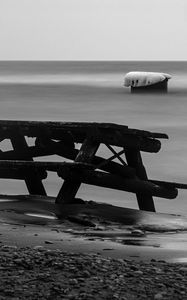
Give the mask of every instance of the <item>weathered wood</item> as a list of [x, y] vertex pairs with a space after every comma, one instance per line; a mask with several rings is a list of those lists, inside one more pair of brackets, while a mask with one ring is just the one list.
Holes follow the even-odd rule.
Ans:
[[[70, 175], [64, 182], [58, 194], [56, 199], [56, 203], [72, 203], [74, 200], [77, 192], [81, 184], [81, 182], [78, 177], [73, 180], [72, 179]], [[75, 162], [80, 162], [91, 163], [93, 158], [99, 147], [99, 143], [95, 141], [92, 137], [88, 137], [90, 138], [86, 138], [79, 151], [78, 154], [75, 159]]]
[[42, 121], [32, 121], [4, 120], [0, 120], [0, 124], [1, 132], [11, 132], [12, 128], [16, 126], [20, 128], [25, 135], [30, 136], [37, 136], [37, 132], [43, 130], [47, 130], [49, 134], [55, 134], [57, 131], [62, 132], [67, 131], [71, 132], [78, 131], [86, 132], [94, 128], [98, 128], [104, 130], [118, 130], [124, 133], [128, 133], [138, 135], [143, 137], [158, 138], [168, 138], [167, 134], [161, 133], [157, 133], [143, 130], [128, 128], [128, 126], [111, 123], [107, 123], [85, 122], [64, 122]]
[[151, 180], [150, 178], [149, 182], [151, 182], [155, 184], [156, 184], [170, 188], [185, 189], [187, 189], [187, 184], [175, 182], [169, 182], [157, 180]]
[[[0, 160], [18, 160], [18, 159], [22, 160], [23, 156], [24, 158], [25, 153], [26, 152], [21, 149], [14, 149], [16, 150], [0, 151]], [[56, 154], [50, 147], [42, 148], [34, 146], [29, 146], [27, 152], [29, 157], [33, 157], [47, 156], [51, 155]]]
[[99, 147], [100, 143], [96, 141], [91, 137], [92, 138], [87, 137], [89, 138], [86, 138], [81, 147], [79, 152], [78, 153], [77, 157], [75, 158], [75, 162], [81, 162], [92, 163], [93, 158], [95, 155]]
[[[35, 170], [36, 172], [36, 168], [28, 167], [30, 168], [21, 167], [11, 168], [8, 163], [8, 165], [7, 166], [1, 167], [1, 164], [0, 167], [0, 178], [14, 179], [25, 180], [25, 177], [27, 177], [29, 171], [30, 173], [31, 169], [33, 171]], [[38, 176], [40, 180], [46, 179], [47, 177], [47, 173], [44, 168], [39, 168], [39, 170], [37, 170]]]
[[78, 178], [76, 178], [73, 180], [69, 177], [65, 179], [61, 188], [56, 198], [56, 202], [57, 204], [74, 203], [75, 201], [75, 197], [80, 187], [81, 183], [81, 182], [76, 179]]
[[[23, 162], [16, 162], [12, 161], [12, 166], [9, 162], [0, 163], [0, 177], [10, 178], [14, 177], [20, 179], [24, 178], [28, 189], [31, 194], [40, 194], [47, 195], [41, 180], [46, 174], [46, 170], [56, 172], [65, 180], [56, 200], [57, 203], [69, 203], [73, 202], [76, 194], [82, 182], [136, 193], [139, 206], [140, 209], [151, 211], [155, 211], [152, 195], [165, 198], [175, 198], [177, 194], [177, 188], [187, 188], [187, 185], [176, 183], [148, 180], [141, 156], [140, 151], [157, 153], [161, 147], [161, 142], [157, 139], [168, 138], [167, 134], [146, 131], [137, 129], [128, 128], [128, 126], [108, 123], [50, 122], [24, 121], [0, 121], [0, 141], [6, 138], [10, 138], [14, 150], [5, 151], [5, 152], [0, 151], [0, 159], [5, 160], [19, 160]], [[40, 162], [34, 162], [32, 157], [45, 156], [54, 154], [73, 160], [75, 161], [71, 164], [66, 163]], [[108, 159], [102, 158], [95, 155], [100, 143], [106, 144], [114, 155]], [[36, 137], [35, 146], [28, 146], [24, 137]], [[122, 147], [122, 152], [117, 153], [111, 146]], [[75, 149], [74, 143], [78, 143], [82, 144], [80, 150]], [[120, 156], [124, 150], [125, 152], [127, 163]], [[122, 165], [111, 160], [118, 158]], [[95, 171], [99, 169], [110, 173]]]
[[146, 152], [155, 153], [159, 152], [161, 148], [161, 144], [159, 140], [139, 137], [128, 135], [130, 136], [123, 136], [123, 139], [122, 137], [117, 139], [117, 134], [116, 137], [116, 143], [109, 140], [109, 144], [123, 147], [128, 150], [129, 149], [136, 149], [140, 151]]
[[[55, 154], [59, 155], [65, 158], [71, 159], [75, 159], [75, 158], [78, 153], [78, 151], [68, 146], [62, 142], [58, 142], [50, 140], [45, 146], [38, 145], [36, 146], [28, 146], [27, 151], [28, 156], [34, 158], [34, 157], [47, 156]], [[9, 150], [4, 152], [0, 151], [0, 160], [9, 160], [14, 159], [12, 160], [22, 159], [25, 155], [25, 150], [21, 148], [22, 149]]]
[[[72, 136], [71, 132], [70, 132], [66, 131], [68, 132], [63, 132], [61, 135], [60, 139], [64, 146], [65, 145], [70, 148], [75, 148], [73, 136]], [[49, 145], [50, 145], [52, 141], [49, 137], [49, 135], [44, 133], [44, 135], [36, 138], [35, 143], [35, 145], [41, 147], [39, 148], [44, 148]]]
[[13, 170], [17, 171], [22, 170], [26, 171], [30, 170], [37, 171], [42, 171], [46, 170], [54, 172], [58, 172], [59, 171], [63, 168], [70, 170], [77, 169], [75, 170], [88, 169], [93, 169], [93, 165], [85, 163], [73, 162], [58, 162], [38, 161], [34, 161], [16, 160], [0, 160], [0, 170], [3, 171], [8, 169], [9, 171]]
[[[24, 175], [24, 179], [28, 190], [30, 194], [47, 195], [44, 187], [40, 178], [40, 177], [36, 171], [30, 170], [29, 172], [25, 172]], [[11, 138], [12, 147], [18, 151], [20, 150], [18, 149], [22, 149], [23, 152], [24, 150], [24, 154], [22, 158], [22, 159], [27, 160], [33, 160], [32, 157], [30, 157], [27, 151], [28, 147], [27, 143], [23, 135], [21, 134], [20, 129], [15, 127], [14, 129], [14, 133]]]
[[[59, 162], [39, 161], [35, 161], [15, 160], [0, 160], [0, 178], [13, 178], [22, 179], [24, 178], [22, 172], [23, 171], [27, 171], [31, 169], [39, 171], [42, 176], [41, 179], [46, 179], [47, 175], [46, 171], [44, 170], [60, 173], [63, 167], [63, 169], [80, 171], [85, 169], [86, 170], [92, 170], [96, 167], [92, 164], [83, 163], [75, 162]], [[175, 182], [171, 182], [156, 180], [149, 179], [147, 181], [152, 183], [156, 185], [163, 186], [173, 189], [177, 188], [178, 189], [187, 189], [187, 184]], [[123, 166], [116, 163], [114, 163], [114, 166], [117, 166], [116, 170], [117, 171], [112, 173], [112, 171], [109, 173], [113, 174], [117, 174], [121, 177], [128, 177], [124, 175], [122, 170], [125, 168]], [[131, 179], [134, 177], [135, 181], [136, 180], [135, 176], [132, 176]], [[95, 159], [97, 157], [94, 157], [94, 161]], [[18, 172], [21, 171], [20, 173]], [[120, 173], [121, 170], [121, 175]]]
[[16, 169], [6, 169], [8, 168], [4, 169], [5, 168], [1, 169], [0, 170], [0, 178], [7, 179], [11, 179], [24, 180], [24, 173], [22, 171], [24, 170]]
[[96, 165], [96, 169], [99, 169], [108, 172], [112, 174], [116, 174], [126, 178], [131, 178], [135, 177], [135, 169], [130, 167], [130, 166], [121, 165], [117, 163], [112, 161], [107, 161], [106, 163], [106, 160], [102, 158], [96, 156], [93, 160], [94, 165]]
[[115, 159], [116, 157], [122, 164], [122, 165], [126, 166], [127, 165], [121, 157], [121, 155], [126, 151], [124, 149], [118, 153], [113, 149], [110, 145], [106, 144], [107, 148], [113, 153]]
[[[108, 188], [121, 190], [134, 193], [141, 194], [145, 196], [154, 196], [163, 198], [172, 199], [176, 198], [177, 194], [178, 194], [177, 189], [173, 188], [166, 188], [162, 186], [157, 185], [151, 182], [146, 181], [138, 179], [125, 179], [119, 176], [99, 171], [95, 171], [83, 169], [79, 171], [71, 169], [72, 170], [64, 169], [62, 168], [58, 173], [58, 175], [65, 179], [71, 177], [71, 181], [77, 181], [77, 177], [82, 183], [94, 185]], [[146, 198], [147, 201], [153, 199], [151, 198]]]
[[[135, 168], [136, 172], [136, 174], [139, 179], [146, 180], [148, 179], [147, 176], [145, 168], [143, 164], [140, 152], [135, 150], [130, 150], [132, 151], [126, 151], [125, 153], [127, 161], [129, 165], [130, 166]], [[141, 210], [150, 211], [156, 211], [155, 209], [154, 202], [152, 196], [143, 192], [143, 190], [140, 192], [136, 193], [136, 195], [139, 207]]]
[[75, 123], [51, 122], [23, 121], [0, 121], [0, 134], [1, 138], [8, 138], [12, 135], [12, 131], [14, 128], [16, 126], [22, 130], [23, 135], [30, 137], [43, 137], [43, 132], [47, 132], [47, 136], [50, 138], [59, 140], [66, 136], [67, 136], [67, 132], [70, 134], [74, 142], [79, 143], [83, 143], [86, 137], [91, 135], [101, 143], [107, 143], [111, 145], [128, 148], [136, 148], [142, 151], [155, 153], [159, 151], [161, 146], [160, 141], [155, 139], [155, 137], [162, 138], [167, 138], [167, 135], [159, 133], [152, 133], [148, 131], [144, 131], [133, 129], [128, 129], [128, 127], [123, 125], [99, 123], [81, 123], [73, 122]]
[[[50, 141], [50, 143], [44, 147], [36, 146], [32, 146], [28, 147], [27, 151], [29, 156], [34, 158], [35, 157], [46, 156], [56, 154], [63, 157], [68, 159], [75, 160], [75, 159], [78, 154], [79, 150], [68, 147], [62, 143], [60, 142]], [[95, 155], [92, 162], [94, 166], [102, 170], [116, 174], [118, 174], [124, 177], [130, 177], [130, 178], [135, 176], [135, 170], [127, 165], [128, 166], [123, 166], [119, 164], [108, 159], [103, 158]], [[15, 160], [22, 159], [23, 157], [24, 152], [17, 150], [11, 150], [4, 152], [0, 152], [0, 160]]]
[[[71, 177], [75, 182], [77, 178], [81, 178], [82, 174], [86, 177], [88, 173], [87, 172], [93, 170], [93, 165], [91, 164], [75, 162], [56, 162], [34, 161], [12, 161], [10, 160], [6, 161], [2, 160], [4, 161], [0, 161], [0, 177], [4, 178], [8, 178], [23, 179], [22, 171], [35, 170], [40, 170], [40, 172], [45, 170], [52, 171], [56, 172], [63, 178]], [[173, 190], [176, 192], [175, 188], [187, 188], [186, 184], [177, 183], [173, 182], [166, 182], [155, 180], [150, 180], [146, 181], [142, 181], [146, 188], [147, 189], [151, 189], [153, 186], [156, 190], [158, 185], [160, 187], [165, 186], [173, 195]], [[115, 177], [111, 174], [111, 177], [108, 179], [112, 182], [113, 178], [118, 182], [122, 182], [120, 189], [127, 191], [124, 187], [124, 183], [125, 181], [125, 186], [129, 185], [130, 192], [134, 188], [136, 191], [140, 189], [139, 185], [141, 185], [141, 190], [143, 189], [142, 185], [137, 178], [131, 179], [124, 179], [120, 176]], [[96, 174], [97, 181], [100, 175], [105, 179], [103, 180], [107, 180], [109, 174], [106, 173], [100, 172], [93, 173]], [[89, 173], [89, 177], [95, 178], [94, 175]], [[137, 187], [132, 187], [137, 184]], [[106, 179], [104, 178], [105, 174], [106, 174]], [[86, 175], [84, 173], [86, 170]]]
[[128, 133], [131, 134], [132, 134], [144, 137], [154, 138], [163, 139], [167, 139], [169, 138], [167, 134], [163, 133], [152, 132], [148, 131], [140, 130], [138, 129], [128, 128]]

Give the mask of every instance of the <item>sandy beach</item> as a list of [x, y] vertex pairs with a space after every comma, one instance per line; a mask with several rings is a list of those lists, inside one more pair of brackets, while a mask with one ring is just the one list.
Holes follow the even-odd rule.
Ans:
[[18, 248], [15, 246], [9, 247], [4, 245], [0, 247], [0, 256], [1, 266], [0, 270], [1, 276], [1, 280], [0, 295], [1, 299], [101, 299], [174, 299], [186, 299], [186, 280], [187, 268], [177, 264], [168, 264], [163, 261], [157, 262], [153, 260], [149, 263], [141, 262], [136, 262], [125, 259], [113, 259], [109, 257], [104, 257], [99, 254], [91, 253], [89, 254], [66, 252], [59, 250], [51, 250], [41, 247], [34, 247]]
[[164, 214], [157, 214], [116, 207], [102, 203], [88, 202], [68, 206], [61, 208], [54, 205], [54, 198], [50, 197], [26, 196], [12, 196], [0, 195], [0, 238], [1, 282], [0, 299], [124, 299], [186, 299], [187, 287], [186, 283], [187, 277], [186, 255], [187, 251], [186, 232], [187, 221], [184, 217]]

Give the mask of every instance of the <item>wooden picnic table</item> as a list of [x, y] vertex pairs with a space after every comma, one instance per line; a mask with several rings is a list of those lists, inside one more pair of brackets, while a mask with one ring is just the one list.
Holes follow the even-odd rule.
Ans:
[[[56, 199], [56, 203], [61, 204], [74, 202], [81, 183], [83, 183], [135, 193], [140, 210], [155, 211], [153, 196], [171, 199], [173, 199], [177, 196], [179, 188], [187, 188], [185, 184], [148, 179], [146, 171], [142, 159], [141, 152], [157, 153], [161, 147], [160, 139], [168, 139], [167, 135], [163, 133], [159, 133], [136, 129], [129, 128], [128, 126], [108, 123], [65, 122], [37, 121], [24, 121], [0, 120], [0, 140], [9, 139], [13, 148], [5, 151], [0, 151], [0, 178], [11, 178], [24, 180], [30, 194], [41, 195], [47, 195], [42, 180], [47, 177], [47, 171], [55, 172], [64, 180]], [[96, 155], [101, 144], [105, 145], [112, 155], [108, 158]], [[48, 156], [56, 154], [59, 158], [58, 162], [50, 161], [34, 161], [35, 158]], [[27, 138], [34, 137], [34, 145], [29, 145]], [[61, 161], [62, 157], [65, 161]]]

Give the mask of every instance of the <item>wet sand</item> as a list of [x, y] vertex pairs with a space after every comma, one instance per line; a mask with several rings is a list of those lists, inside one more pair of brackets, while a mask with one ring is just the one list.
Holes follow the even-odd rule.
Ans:
[[117, 207], [105, 204], [99, 204], [91, 201], [68, 205], [61, 207], [54, 204], [54, 198], [34, 196], [12, 196], [0, 195], [0, 276], [1, 280], [0, 293], [0, 299], [4, 300], [11, 299], [17, 300], [52, 299], [88, 299], [116, 299], [123, 300], [146, 299], [186, 299], [187, 289], [187, 268], [186, 264], [187, 258], [187, 238], [186, 234], [187, 222], [186, 218], [179, 216], [151, 213]]
[[33, 196], [12, 196], [0, 195], [0, 275], [1, 279], [0, 294], [0, 299], [4, 300], [11, 299], [17, 300], [52, 299], [88, 299], [116, 299], [123, 300], [146, 299], [186, 299], [187, 289], [187, 254], [186, 218], [172, 215], [148, 213], [135, 210], [115, 207], [110, 205], [92, 202], [86, 202], [69, 206], [57, 207], [54, 203], [54, 198]]
[[98, 253], [103, 256], [109, 256], [113, 258], [118, 258], [148, 261], [152, 259], [186, 263], [187, 261], [187, 218], [179, 216], [138, 211], [133, 209], [121, 208], [101, 203], [100, 204], [90, 201], [78, 204], [67, 205], [62, 208], [55, 205], [53, 197], [24, 196], [14, 196], [0, 195], [0, 238], [1, 244], [20, 247], [43, 247], [47, 249], [60, 249], [67, 252], [72, 251], [78, 253]]

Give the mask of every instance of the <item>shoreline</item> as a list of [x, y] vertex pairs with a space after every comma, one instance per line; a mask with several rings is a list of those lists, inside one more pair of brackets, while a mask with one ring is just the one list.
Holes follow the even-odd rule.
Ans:
[[177, 241], [179, 243], [177, 249], [175, 248], [166, 247], [165, 243], [172, 244], [174, 239], [173, 235], [165, 235], [163, 236], [157, 235], [151, 239], [151, 238], [147, 236], [145, 241], [143, 237], [132, 237], [127, 238], [127, 234], [124, 234], [123, 238], [123, 242], [117, 238], [108, 237], [107, 232], [103, 231], [103, 237], [98, 237], [96, 232], [94, 235], [89, 232], [81, 231], [76, 229], [69, 228], [72, 226], [66, 223], [64, 229], [60, 229], [56, 226], [49, 227], [44, 225], [16, 225], [12, 224], [0, 225], [0, 245], [11, 247], [23, 248], [28, 247], [31, 249], [38, 248], [49, 250], [55, 250], [84, 254], [95, 253], [100, 255], [103, 257], [110, 257], [114, 259], [125, 259], [137, 261], [141, 261], [147, 263], [151, 261], [152, 259], [157, 261], [161, 260], [171, 264], [180, 263], [183, 265], [187, 265], [186, 248], [182, 249], [183, 241], [183, 237]]
[[[123, 210], [123, 217], [125, 211], [129, 215], [128, 224], [108, 220], [113, 216], [109, 212], [109, 219], [101, 218], [101, 209], [96, 217], [97, 208], [110, 208], [104, 204], [91, 203], [91, 210], [95, 215], [88, 214], [90, 225], [96, 223], [95, 227], [82, 225], [79, 220], [88, 221], [83, 218], [90, 208], [90, 204], [78, 205], [77, 211], [72, 216], [72, 206], [63, 210], [62, 214], [70, 213], [71, 219], [65, 218], [61, 220], [55, 218], [57, 211], [53, 198], [42, 199], [37, 196], [8, 196], [2, 195], [0, 203], [0, 274], [1, 278], [0, 299], [4, 300], [57, 299], [72, 299], [76, 300], [81, 299], [116, 299], [123, 300], [146, 299], [186, 299], [187, 289], [187, 267], [186, 263], [187, 233], [179, 230], [179, 226], [185, 225], [184, 218], [177, 216], [156, 215], [153, 219], [153, 214], [132, 210]], [[149, 232], [136, 228], [137, 224], [151, 225], [154, 230], [158, 221], [164, 231], [156, 232]], [[165, 221], [169, 221], [172, 231], [168, 231], [168, 222], [164, 227]], [[137, 220], [136, 224], [130, 221]], [[151, 222], [147, 216], [151, 217]]]
[[91, 201], [83, 201], [78, 204], [64, 205], [61, 207], [55, 205], [53, 197], [46, 197], [22, 195], [0, 195], [0, 244], [21, 247], [33, 247], [37, 246], [44, 247], [48, 249], [57, 249], [64, 250], [68, 252], [73, 250], [78, 253], [98, 253], [104, 257], [109, 256], [113, 258], [132, 259], [138, 261], [164, 260], [168, 262], [187, 264], [187, 218], [177, 215], [154, 213], [125, 208], [117, 207], [103, 203], [98, 203]]
[[125, 259], [116, 259], [109, 257], [104, 257], [97, 253], [83, 253], [69, 252], [56, 249], [47, 249], [39, 246], [33, 248], [29, 247], [19, 248], [15, 246], [0, 245], [0, 274], [1, 278], [0, 297], [2, 300], [49, 299], [72, 299], [76, 300], [81, 299], [102, 299], [100, 300], [109, 299], [129, 300], [140, 299], [180, 299], [185, 300], [187, 291], [187, 267], [180, 264], [169, 264], [162, 260], [158, 261], [153, 259], [149, 262], [136, 261]]

